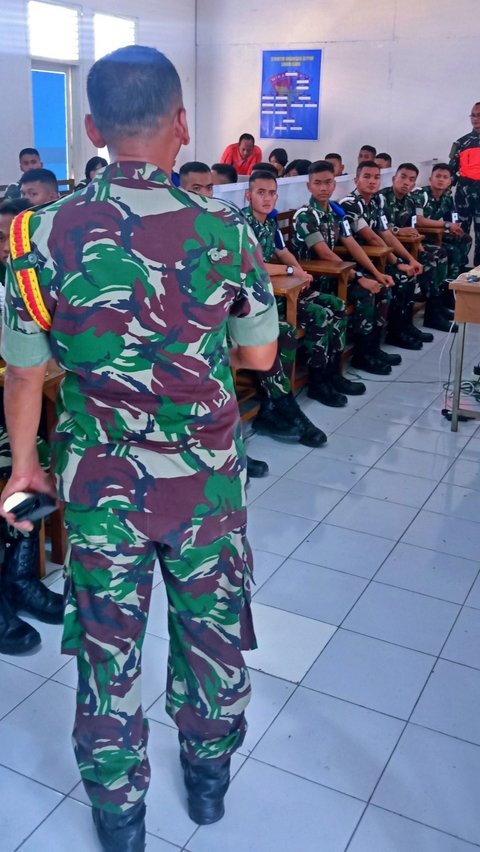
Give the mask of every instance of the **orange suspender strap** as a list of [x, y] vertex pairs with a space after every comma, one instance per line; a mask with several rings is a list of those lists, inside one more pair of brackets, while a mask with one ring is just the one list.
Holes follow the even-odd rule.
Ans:
[[36, 269], [38, 259], [36, 254], [32, 250], [29, 232], [29, 222], [34, 213], [30, 210], [26, 210], [17, 215], [14, 219], [10, 230], [10, 254], [15, 275], [24, 304], [30, 316], [43, 331], [49, 332], [53, 323], [43, 300]]

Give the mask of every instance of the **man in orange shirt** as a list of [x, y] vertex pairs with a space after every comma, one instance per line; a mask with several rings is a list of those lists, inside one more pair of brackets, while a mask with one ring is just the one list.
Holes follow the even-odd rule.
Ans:
[[233, 165], [239, 175], [249, 175], [256, 164], [262, 161], [262, 152], [260, 148], [256, 146], [254, 136], [248, 133], [243, 133], [240, 137], [238, 143], [233, 143], [227, 146], [220, 159], [220, 163]]

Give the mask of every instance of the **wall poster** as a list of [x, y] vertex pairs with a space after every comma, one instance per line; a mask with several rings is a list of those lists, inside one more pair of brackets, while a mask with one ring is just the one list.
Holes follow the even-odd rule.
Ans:
[[263, 51], [262, 86], [261, 95], [260, 134], [261, 138], [286, 139], [303, 139], [314, 140], [318, 139], [319, 99], [322, 50], [280, 50], [278, 51]]

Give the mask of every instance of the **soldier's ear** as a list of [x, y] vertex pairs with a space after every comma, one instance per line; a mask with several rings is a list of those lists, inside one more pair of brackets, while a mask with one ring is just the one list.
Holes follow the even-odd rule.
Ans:
[[181, 145], [188, 145], [190, 141], [190, 137], [185, 107], [181, 107], [175, 115], [174, 122], [174, 128], [175, 134]]
[[89, 139], [96, 148], [103, 148], [106, 146], [106, 142], [103, 136], [98, 129], [91, 114], [86, 114], [84, 120], [86, 132]]

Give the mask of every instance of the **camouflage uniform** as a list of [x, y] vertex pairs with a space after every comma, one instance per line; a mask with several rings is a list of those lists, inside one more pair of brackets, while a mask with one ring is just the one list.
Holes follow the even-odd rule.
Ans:
[[[418, 260], [423, 266], [423, 272], [418, 278], [419, 284], [426, 298], [434, 297], [440, 294], [445, 281], [448, 276], [448, 264], [446, 252], [439, 246], [423, 244], [420, 250]], [[397, 198], [392, 186], [381, 190], [379, 194], [383, 200], [383, 209], [389, 223], [400, 228], [416, 226], [416, 216], [425, 216], [420, 197], [416, 194], [410, 192], [402, 198]]]
[[[350, 224], [353, 234], [360, 244], [365, 244], [358, 232], [367, 226], [380, 235], [388, 229], [388, 220], [383, 210], [383, 199], [381, 195], [374, 196], [367, 205], [356, 188], [351, 194], [340, 201], [342, 207]], [[395, 285], [392, 289], [392, 303], [403, 315], [407, 315], [414, 306], [415, 279], [398, 270], [398, 265], [387, 262], [386, 273], [394, 278]]]
[[63, 652], [77, 655], [79, 675], [74, 743], [82, 778], [93, 805], [115, 812], [126, 810], [145, 796], [150, 775], [146, 752], [148, 724], [142, 713], [140, 689], [141, 651], [146, 628], [155, 559], [159, 559], [168, 597], [170, 644], [166, 708], [178, 726], [182, 750], [192, 763], [206, 758], [221, 761], [241, 744], [246, 728], [244, 713], [250, 694], [249, 676], [241, 652], [256, 646], [250, 608], [251, 554], [246, 537], [245, 456], [226, 342], [227, 331], [239, 345], [260, 345], [277, 339], [278, 331], [275, 302], [259, 248], [239, 212], [230, 205], [173, 188], [165, 172], [146, 163], [123, 162], [111, 164], [81, 191], [48, 205], [31, 219], [32, 245], [39, 259], [41, 291], [52, 318], [52, 331], [45, 335], [28, 317], [11, 272], [2, 349], [6, 361], [21, 366], [44, 363], [51, 353], [67, 372], [60, 391], [53, 452], [59, 495], [65, 502], [69, 543]]
[[[421, 189], [415, 190], [414, 195], [426, 218], [448, 222], [455, 221], [456, 208], [451, 190], [447, 189], [439, 198], [435, 200], [430, 186], [426, 186]], [[442, 246], [446, 252], [448, 263], [448, 278], [453, 280], [459, 276], [467, 264], [472, 241], [470, 234], [464, 234], [462, 238], [458, 238], [446, 230], [443, 235]], [[429, 237], [427, 236], [424, 243], [428, 241]]]
[[[296, 354], [298, 341], [297, 329], [288, 323], [282, 316], [279, 321], [279, 338], [278, 351], [273, 364], [269, 371], [258, 371], [257, 375], [262, 389], [268, 398], [274, 400], [279, 399], [291, 391], [291, 381]], [[285, 246], [282, 235], [277, 226], [275, 218], [267, 218], [263, 224], [252, 214], [251, 207], [243, 208], [243, 213], [261, 247], [264, 261], [268, 263], [274, 261], [276, 257], [276, 249], [284, 250]]]
[[[296, 250], [303, 259], [318, 258], [312, 251], [314, 245], [319, 242], [325, 242], [329, 248], [333, 251], [342, 236], [349, 236], [350, 230], [345, 221], [346, 217], [335, 211], [329, 203], [326, 210], [311, 197], [308, 205], [301, 208], [296, 212], [294, 219], [294, 231], [293, 242]], [[376, 296], [359, 284], [359, 278], [368, 276], [366, 272], [355, 272], [355, 279], [349, 282], [347, 293], [347, 303], [355, 308], [351, 318], [351, 323], [354, 334], [369, 334], [376, 328], [382, 328], [386, 322], [390, 297], [389, 291], [384, 287]]]
[[474, 265], [480, 265], [480, 134], [473, 130], [453, 143], [450, 153], [449, 165], [456, 184], [455, 202], [460, 221], [466, 234], [469, 236], [473, 219], [475, 240]]

